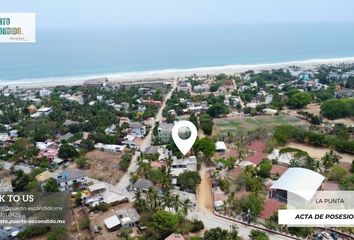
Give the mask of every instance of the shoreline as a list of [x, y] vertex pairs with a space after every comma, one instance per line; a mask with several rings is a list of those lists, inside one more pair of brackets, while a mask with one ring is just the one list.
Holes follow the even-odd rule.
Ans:
[[77, 85], [82, 85], [86, 80], [103, 77], [108, 79], [108, 84], [130, 83], [134, 82], [155, 81], [166, 81], [189, 76], [194, 74], [199, 75], [208, 75], [206, 74], [214, 75], [222, 73], [229, 74], [239, 74], [248, 70], [259, 71], [277, 69], [293, 66], [310, 69], [323, 64], [329, 65], [346, 64], [354, 63], [354, 57], [346, 57], [342, 58], [314, 59], [275, 63], [255, 64], [247, 64], [229, 65], [209, 67], [190, 68], [182, 69], [172, 69], [158, 70], [134, 72], [111, 73], [103, 74], [91, 75], [72, 77], [59, 77], [34, 79], [14, 80], [10, 80], [5, 84], [0, 83], [0, 87], [4, 87], [7, 86], [12, 89], [18, 87], [22, 89], [54, 87], [60, 85], [72, 86]]

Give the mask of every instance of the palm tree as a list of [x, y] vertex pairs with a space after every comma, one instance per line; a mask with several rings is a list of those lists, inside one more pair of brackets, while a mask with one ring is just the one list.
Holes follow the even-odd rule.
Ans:
[[158, 195], [156, 189], [155, 189], [151, 187], [148, 191], [146, 197], [147, 202], [150, 204], [150, 209], [152, 210], [156, 209], [158, 200]]
[[192, 201], [191, 203], [190, 199], [186, 198], [188, 199], [183, 200], [182, 203], [182, 210], [184, 214], [185, 215], [189, 214], [188, 213], [188, 211], [192, 206]]
[[172, 187], [172, 184], [170, 176], [170, 172], [171, 172], [170, 168], [166, 168], [163, 172], [164, 174], [160, 182], [162, 189], [165, 190], [169, 191]]
[[134, 202], [134, 207], [141, 211], [143, 211], [147, 210], [147, 205], [146, 200], [142, 198], [142, 192], [138, 189], [139, 190], [135, 191]]
[[322, 159], [323, 165], [326, 171], [334, 165], [338, 163], [341, 158], [341, 157], [333, 152], [333, 150], [331, 150], [328, 154], [328, 151]]
[[181, 205], [181, 202], [179, 198], [179, 195], [175, 195], [173, 200], [173, 204], [175, 212], [179, 212], [178, 211]]
[[165, 191], [163, 197], [163, 207], [167, 208], [166, 207], [170, 209], [172, 207], [174, 199], [174, 197], [169, 190], [167, 191]]

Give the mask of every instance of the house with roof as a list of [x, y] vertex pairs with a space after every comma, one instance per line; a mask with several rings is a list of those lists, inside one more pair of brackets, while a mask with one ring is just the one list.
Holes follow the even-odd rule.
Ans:
[[185, 239], [181, 234], [173, 233], [166, 238], [164, 239], [167, 240], [185, 240]]
[[127, 209], [121, 209], [117, 210], [116, 215], [117, 215], [121, 225], [123, 228], [130, 227], [134, 227], [140, 220], [140, 216], [136, 210], [135, 208], [129, 208]]
[[154, 187], [154, 186], [153, 182], [147, 179], [139, 178], [141, 179], [139, 179], [134, 183], [133, 188], [135, 190], [139, 190], [145, 192], [149, 190], [150, 188]]
[[95, 148], [103, 151], [110, 152], [119, 153], [124, 151], [125, 147], [124, 145], [107, 144], [97, 143], [94, 146]]
[[121, 127], [124, 125], [122, 124], [126, 124], [125, 123], [129, 125], [130, 123], [130, 119], [127, 117], [120, 117], [119, 122], [119, 126]]
[[131, 122], [129, 125], [130, 130], [131, 128], [130, 134], [136, 137], [144, 137], [146, 133], [146, 128], [142, 123], [138, 122]]
[[160, 107], [162, 106], [162, 102], [157, 100], [150, 99], [148, 100], [142, 100], [142, 103], [148, 106], [155, 106]]
[[188, 82], [179, 82], [177, 86], [177, 91], [191, 92], [191, 90], [192, 88], [190, 83]]
[[45, 149], [39, 151], [41, 152], [39, 152], [37, 157], [40, 158], [47, 158], [47, 159], [52, 161], [53, 160], [58, 157], [59, 150], [54, 148], [47, 148]]
[[120, 225], [120, 222], [117, 215], [114, 215], [108, 218], [104, 219], [104, 223], [108, 231], [113, 231], [118, 229]]
[[66, 191], [72, 189], [73, 185], [81, 186], [87, 183], [87, 172], [79, 169], [72, 168], [68, 168], [63, 171], [58, 173], [52, 177], [58, 184], [59, 186], [60, 191]]
[[158, 138], [165, 143], [166, 143], [170, 142], [172, 137], [171, 133], [172, 133], [173, 124], [169, 123], [167, 123], [163, 122], [159, 124], [158, 129]]
[[181, 174], [187, 171], [197, 171], [197, 160], [196, 156], [191, 156], [187, 158], [183, 159], [177, 159], [177, 157], [173, 156], [172, 158], [171, 169], [170, 167], [172, 179], [172, 183], [175, 184], [177, 183], [177, 177]]
[[127, 147], [131, 149], [136, 149], [137, 147], [136, 142], [135, 144], [135, 140], [136, 136], [131, 134], [128, 134], [128, 135], [124, 137], [124, 143], [126, 146]]
[[112, 125], [104, 130], [105, 134], [109, 135], [110, 134], [115, 134], [116, 132], [116, 126], [117, 125], [113, 124]]
[[11, 179], [7, 177], [3, 177], [1, 178], [0, 179], [0, 193], [13, 192], [13, 189]]
[[140, 216], [134, 208], [131, 208], [127, 209], [121, 209], [117, 210], [116, 214], [104, 220], [104, 223], [108, 231], [112, 231], [116, 230], [120, 227], [126, 228], [129, 227], [134, 227], [140, 220]]
[[264, 149], [265, 151], [265, 142], [260, 140], [257, 140], [253, 142], [247, 147], [248, 149], [248, 150], [252, 152], [249, 156], [246, 157], [244, 161], [251, 163], [256, 166], [265, 158]]
[[288, 152], [284, 153], [280, 153], [280, 150], [278, 149], [274, 149], [272, 153], [267, 156], [268, 159], [272, 161], [276, 161], [278, 164], [289, 165], [293, 157], [291, 153]]
[[42, 107], [38, 109], [37, 112], [34, 113], [30, 115], [33, 118], [35, 118], [47, 116], [53, 111], [52, 107]]
[[193, 91], [197, 93], [208, 92], [210, 88], [209, 84], [199, 84], [201, 85], [197, 85], [193, 87]]
[[227, 149], [225, 142], [221, 141], [217, 141], [215, 144], [215, 150], [218, 152], [225, 152]]
[[63, 135], [59, 135], [58, 134], [57, 139], [59, 142], [63, 141], [67, 141], [74, 136], [72, 133], [68, 132]]

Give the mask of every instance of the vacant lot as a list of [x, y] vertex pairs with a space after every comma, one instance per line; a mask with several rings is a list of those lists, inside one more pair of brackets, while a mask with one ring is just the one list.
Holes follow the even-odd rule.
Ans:
[[247, 131], [254, 130], [260, 128], [272, 128], [279, 125], [289, 124], [294, 125], [299, 125], [304, 123], [301, 120], [294, 116], [288, 115], [278, 115], [274, 116], [266, 116], [244, 117], [236, 117], [230, 118], [214, 119], [214, 122], [216, 125], [217, 134], [220, 136], [225, 135], [229, 132], [234, 134], [239, 134]]
[[[327, 148], [318, 147], [314, 147], [309, 145], [298, 143], [291, 143], [286, 146], [289, 147], [296, 148], [302, 150], [306, 152], [313, 158], [315, 158], [319, 160], [328, 152], [331, 150]], [[334, 152], [342, 157], [340, 161], [342, 162], [351, 163], [354, 159], [354, 155], [347, 154], [341, 153], [334, 151]]]
[[91, 165], [88, 171], [88, 177], [92, 178], [112, 184], [116, 184], [120, 179], [124, 173], [124, 172], [119, 169], [119, 163], [121, 160], [121, 153], [115, 153], [105, 152], [97, 150], [86, 153], [86, 157], [91, 160]]

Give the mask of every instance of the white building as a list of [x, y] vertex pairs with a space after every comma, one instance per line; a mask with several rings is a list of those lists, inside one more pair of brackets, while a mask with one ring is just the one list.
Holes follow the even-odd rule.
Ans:
[[48, 116], [52, 111], [52, 107], [42, 107], [38, 109], [36, 113], [29, 115], [33, 118], [37, 118], [39, 117]]
[[87, 175], [85, 171], [78, 169], [67, 169], [53, 176], [53, 180], [54, 178], [57, 182], [59, 186], [60, 191], [64, 191], [68, 190], [72, 188], [74, 184], [80, 185], [88, 183], [87, 182]]
[[135, 144], [135, 140], [136, 136], [130, 134], [124, 137], [124, 143], [128, 148], [132, 149], [136, 149], [137, 147], [136, 142]]
[[189, 158], [183, 159], [177, 159], [174, 155], [173, 160], [171, 166], [171, 175], [175, 178], [186, 171], [197, 171], [197, 160], [196, 156], [190, 156]]
[[120, 145], [108, 144], [97, 143], [96, 145], [95, 143], [95, 148], [98, 149], [103, 150], [101, 151], [113, 152], [117, 153], [118, 152], [123, 152], [125, 148], [125, 146], [124, 145]]
[[318, 173], [308, 169], [304, 168], [289, 168], [279, 179], [275, 181], [271, 187], [271, 196], [274, 198], [278, 198], [279, 200], [286, 201], [289, 199], [290, 195], [294, 196], [294, 194], [298, 200], [298, 197], [306, 201], [311, 201], [311, 200], [321, 186], [322, 182], [324, 181], [325, 177]]
[[217, 152], [225, 152], [227, 149], [225, 142], [221, 141], [217, 141], [215, 144], [215, 148]]

